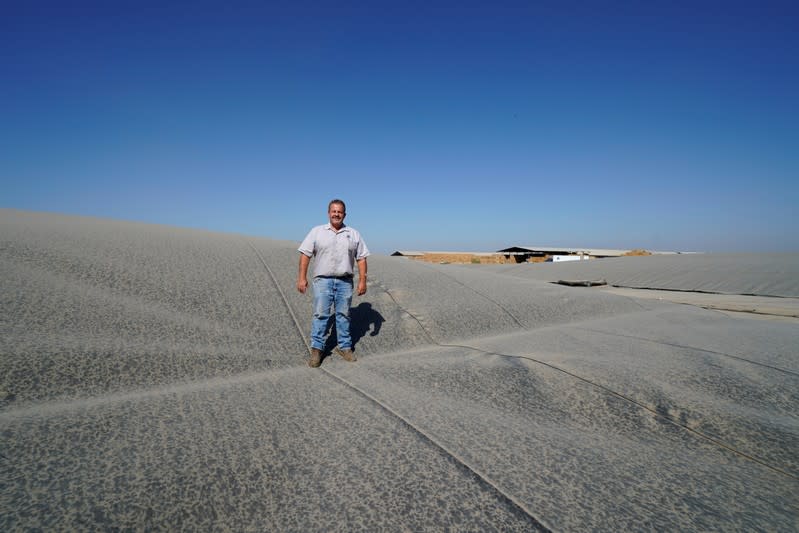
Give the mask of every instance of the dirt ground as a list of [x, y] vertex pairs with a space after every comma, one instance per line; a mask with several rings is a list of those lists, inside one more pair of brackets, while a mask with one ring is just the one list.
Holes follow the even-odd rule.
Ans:
[[623, 254], [626, 256], [647, 256], [652, 255], [652, 253], [646, 250], [640, 249], [635, 249]]
[[[501, 254], [487, 254], [489, 255], [461, 253], [463, 254], [454, 253], [450, 254], [444, 253], [437, 254], [431, 253], [420, 256], [411, 256], [411, 259], [428, 262], [437, 263], [468, 264], [496, 264], [517, 263], [515, 256], [505, 256]], [[528, 262], [543, 262], [547, 257], [531, 258]]]
[[514, 258], [507, 259], [502, 255], [483, 255], [463, 253], [463, 254], [454, 253], [450, 254], [443, 253], [441, 254], [432, 253], [419, 256], [411, 256], [412, 259], [425, 262], [440, 263], [467, 264], [471, 263], [478, 264], [501, 264], [515, 262]]

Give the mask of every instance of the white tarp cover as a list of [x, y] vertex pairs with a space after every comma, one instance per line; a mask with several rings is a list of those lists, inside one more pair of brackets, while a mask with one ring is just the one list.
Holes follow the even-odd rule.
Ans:
[[[620, 296], [594, 289], [557, 286], [524, 265], [496, 269], [432, 265], [387, 257], [371, 256], [369, 293], [353, 301], [353, 334], [359, 359], [354, 365], [330, 355], [317, 370], [305, 366], [312, 299], [295, 291], [298, 243], [124, 222], [0, 209], [0, 531], [55, 530], [407, 531], [440, 530], [474, 531], [795, 530], [799, 516], [799, 328], [795, 323], [734, 318], [697, 307]], [[796, 262], [758, 270], [746, 257], [678, 256], [603, 260], [591, 269], [618, 263], [618, 279], [603, 269], [609, 282], [630, 286], [651, 285], [670, 276], [669, 287], [796, 296]], [[672, 261], [661, 270], [640, 268], [651, 259]], [[558, 279], [596, 276], [556, 273]]]
[[773, 253], [769, 254], [676, 254], [595, 259], [567, 264], [531, 263], [486, 266], [485, 268], [510, 275], [552, 282], [562, 279], [604, 279], [611, 285], [639, 288], [705, 292], [725, 294], [739, 294], [799, 298], [799, 253]]

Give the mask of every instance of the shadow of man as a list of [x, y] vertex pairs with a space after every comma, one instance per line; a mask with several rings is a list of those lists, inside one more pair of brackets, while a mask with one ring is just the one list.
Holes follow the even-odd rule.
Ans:
[[375, 336], [379, 334], [382, 325], [385, 320], [379, 312], [372, 308], [371, 303], [363, 302], [350, 310], [350, 332], [353, 343], [353, 346], [369, 331], [371, 326], [374, 325], [370, 336]]
[[[371, 303], [363, 302], [357, 306], [350, 309], [350, 333], [353, 349], [364, 335], [372, 328], [370, 336], [375, 336], [379, 334], [382, 325], [385, 320], [381, 314], [372, 307]], [[327, 332], [327, 340], [324, 351], [325, 355], [331, 353], [337, 344], [335, 322], [334, 317], [332, 317], [328, 325]]]

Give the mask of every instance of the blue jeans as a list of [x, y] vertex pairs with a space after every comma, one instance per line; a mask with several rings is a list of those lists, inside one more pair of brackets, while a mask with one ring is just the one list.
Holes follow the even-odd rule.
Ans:
[[311, 334], [311, 347], [323, 350], [325, 345], [325, 333], [333, 308], [335, 312], [335, 320], [338, 345], [340, 349], [352, 349], [352, 344], [350, 333], [350, 309], [353, 291], [353, 283], [352, 278], [334, 278], [316, 277], [313, 281], [313, 304], [314, 310]]

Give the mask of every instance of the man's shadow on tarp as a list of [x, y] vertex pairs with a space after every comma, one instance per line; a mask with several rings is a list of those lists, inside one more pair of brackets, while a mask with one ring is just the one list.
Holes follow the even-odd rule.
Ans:
[[[370, 336], [377, 336], [385, 320], [381, 314], [372, 307], [371, 303], [363, 302], [357, 306], [350, 309], [350, 334], [354, 351], [358, 342], [371, 330]], [[327, 339], [323, 352], [323, 357], [329, 356], [337, 345], [337, 336], [335, 324], [335, 314], [329, 320], [326, 330]]]

